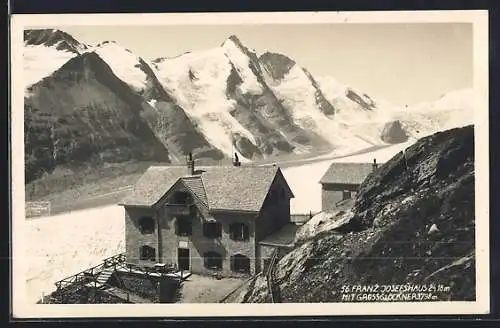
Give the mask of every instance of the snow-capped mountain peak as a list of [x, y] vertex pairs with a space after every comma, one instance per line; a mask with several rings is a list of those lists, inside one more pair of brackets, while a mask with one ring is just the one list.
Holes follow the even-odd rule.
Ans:
[[76, 40], [70, 35], [60, 30], [56, 29], [29, 29], [24, 31], [24, 39], [25, 45], [39, 46], [42, 45], [48, 47], [52, 47], [57, 50], [71, 52], [76, 54], [80, 54], [87, 49], [87, 45], [83, 44]]
[[55, 29], [29, 29], [24, 31], [24, 51], [23, 55], [24, 59], [24, 84], [26, 88], [30, 86], [53, 73], [72, 58], [88, 50], [88, 46], [78, 41], [65, 32]]

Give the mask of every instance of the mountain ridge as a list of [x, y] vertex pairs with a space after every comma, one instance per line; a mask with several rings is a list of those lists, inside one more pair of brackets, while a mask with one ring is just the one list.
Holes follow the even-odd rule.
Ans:
[[[390, 107], [357, 90], [321, 77], [315, 77], [309, 71], [284, 54], [267, 51], [260, 55], [254, 50], [245, 46], [237, 36], [231, 35], [217, 47], [195, 52], [188, 52], [172, 58], [162, 57], [148, 61], [112, 41], [105, 41], [93, 46], [85, 45], [63, 31], [51, 29], [25, 31], [25, 57], [26, 113], [34, 102], [46, 112], [58, 115], [58, 111], [67, 115], [70, 109], [61, 109], [59, 105], [54, 105], [54, 95], [58, 94], [67, 106], [83, 101], [75, 88], [71, 94], [60, 92], [64, 88], [60, 76], [72, 59], [95, 53], [112, 70], [103, 75], [112, 75], [125, 84], [116, 89], [106, 88], [107, 96], [98, 91], [100, 105], [108, 96], [112, 104], [116, 98], [122, 98], [134, 105], [141, 122], [145, 122], [153, 136], [152, 143], [164, 145], [169, 161], [181, 162], [189, 151], [198, 157], [217, 161], [232, 157], [235, 151], [242, 161], [254, 161], [283, 155], [338, 151], [343, 152], [387, 144], [386, 140], [401, 140], [390, 135], [391, 129], [385, 128], [388, 123], [398, 121], [392, 125], [402, 128], [409, 138], [418, 138], [421, 134], [434, 132], [444, 126], [444, 115], [421, 109], [407, 113]], [[59, 80], [58, 90], [44, 89], [42, 98], [34, 92], [46, 81]], [[84, 65], [79, 68], [80, 72], [65, 75], [70, 81], [73, 74], [85, 82], [86, 69]], [[103, 123], [94, 120], [92, 129], [100, 130]], [[454, 120], [455, 124], [466, 123], [470, 118]], [[80, 83], [78, 91], [93, 89]], [[452, 115], [461, 115], [461, 109], [457, 109]], [[150, 160], [155, 160], [154, 156], [145, 156]], [[74, 116], [84, 115], [75, 111]], [[58, 43], [65, 46], [58, 49]], [[40, 65], [43, 60], [48, 65]]]

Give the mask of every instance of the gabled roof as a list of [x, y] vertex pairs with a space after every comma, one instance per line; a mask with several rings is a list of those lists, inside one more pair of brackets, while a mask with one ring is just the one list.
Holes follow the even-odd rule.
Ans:
[[373, 170], [373, 164], [369, 163], [332, 163], [319, 182], [322, 184], [361, 184], [365, 179]]
[[153, 206], [177, 181], [181, 177], [187, 173], [186, 167], [182, 166], [151, 166], [146, 171], [139, 179], [133, 187], [132, 191], [118, 204], [122, 205], [145, 206]]
[[207, 197], [201, 176], [187, 176], [187, 177], [180, 178], [184, 184], [191, 192], [193, 194], [202, 202], [204, 206], [208, 207], [208, 201]]
[[202, 174], [202, 178], [207, 196], [210, 210], [259, 211], [266, 197], [270, 187], [278, 170], [278, 167], [266, 167], [244, 166], [232, 167], [215, 167], [206, 171]]
[[127, 206], [154, 206], [172, 187], [179, 180], [202, 202], [211, 210], [242, 211], [259, 212], [271, 186], [276, 176], [280, 171], [278, 167], [239, 166], [211, 166], [197, 167], [197, 172], [192, 176], [187, 176], [186, 166], [153, 166], [148, 169], [138, 181], [131, 192], [120, 204]]

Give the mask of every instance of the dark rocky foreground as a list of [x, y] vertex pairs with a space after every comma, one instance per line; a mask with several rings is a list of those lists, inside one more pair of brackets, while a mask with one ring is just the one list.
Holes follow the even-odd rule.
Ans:
[[[475, 301], [475, 275], [474, 136], [473, 125], [438, 133], [422, 139], [394, 157], [366, 179], [351, 210], [336, 216], [344, 216], [343, 224], [302, 241], [296, 248], [282, 258], [277, 266], [276, 279], [280, 286], [283, 302], [395, 301], [435, 301], [440, 300]], [[258, 277], [242, 295], [245, 302], [269, 302], [264, 278]]]

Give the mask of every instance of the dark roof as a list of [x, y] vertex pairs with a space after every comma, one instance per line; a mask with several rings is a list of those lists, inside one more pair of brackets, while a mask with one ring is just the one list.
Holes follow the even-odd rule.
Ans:
[[179, 179], [204, 203], [208, 206], [209, 210], [252, 211], [259, 212], [271, 185], [280, 168], [276, 167], [240, 166], [213, 166], [197, 167], [198, 172], [193, 176], [187, 176], [187, 167], [179, 166], [153, 166], [148, 169], [138, 181], [131, 192], [119, 205], [146, 206], [154, 206]]
[[151, 166], [146, 171], [139, 179], [133, 187], [132, 191], [120, 202], [120, 205], [151, 206], [155, 204], [174, 184], [181, 177], [187, 173], [186, 167], [182, 166]]
[[322, 184], [361, 184], [365, 179], [373, 170], [373, 164], [369, 163], [332, 163], [319, 182]]
[[207, 207], [208, 207], [208, 202], [207, 197], [201, 176], [191, 176], [189, 177], [184, 177], [183, 176], [182, 181], [187, 188]]
[[281, 229], [272, 234], [268, 236], [263, 240], [259, 242], [260, 245], [279, 246], [292, 246], [295, 240], [297, 230], [299, 226], [293, 223], [289, 223], [284, 225]]

